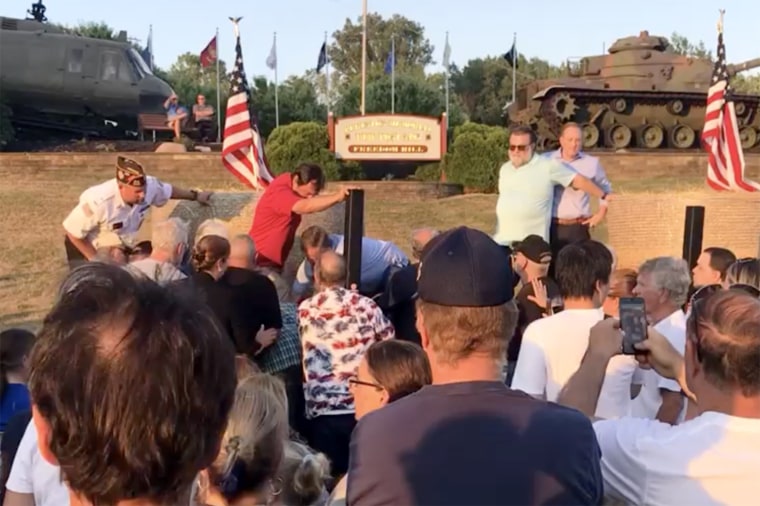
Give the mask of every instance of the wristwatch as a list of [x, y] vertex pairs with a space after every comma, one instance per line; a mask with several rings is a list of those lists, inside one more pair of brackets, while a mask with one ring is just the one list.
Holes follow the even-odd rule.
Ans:
[[196, 190], [190, 190], [191, 198], [192, 201], [197, 201], [198, 199], [198, 193], [200, 193]]

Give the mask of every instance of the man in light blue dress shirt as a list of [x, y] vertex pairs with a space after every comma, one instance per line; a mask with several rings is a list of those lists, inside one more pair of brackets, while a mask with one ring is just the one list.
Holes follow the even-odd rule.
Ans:
[[[362, 241], [360, 282], [359, 291], [368, 296], [373, 296], [383, 291], [387, 282], [391, 269], [406, 267], [409, 263], [409, 259], [396, 245], [390, 242], [363, 236]], [[293, 295], [299, 300], [311, 293], [313, 288], [314, 278], [313, 265], [322, 250], [330, 249], [339, 254], [344, 255], [344, 236], [339, 234], [329, 234], [322, 228], [318, 226], [310, 226], [301, 233], [301, 245], [305, 258], [298, 268], [292, 289]]]
[[[590, 203], [589, 194], [570, 187], [555, 186], [554, 195], [550, 241], [555, 258], [561, 248], [568, 244], [584, 240], [590, 239], [590, 229], [602, 222], [607, 212], [607, 203], [606, 199], [600, 199], [597, 213], [592, 213]], [[561, 148], [547, 154], [548, 158], [556, 160], [569, 166], [577, 173], [590, 180], [606, 194], [612, 193], [612, 188], [605, 172], [597, 158], [581, 152], [582, 144], [582, 131], [579, 125], [575, 123], [565, 123], [562, 128], [559, 140]]]
[[592, 181], [569, 166], [550, 157], [541, 156], [535, 153], [535, 134], [529, 127], [517, 127], [511, 131], [509, 142], [509, 161], [503, 164], [499, 170], [498, 191], [499, 195], [496, 208], [497, 225], [493, 240], [508, 249], [517, 242], [532, 234], [538, 235], [548, 242], [550, 238], [550, 229], [555, 187], [572, 188], [597, 198], [608, 198], [607, 193]]

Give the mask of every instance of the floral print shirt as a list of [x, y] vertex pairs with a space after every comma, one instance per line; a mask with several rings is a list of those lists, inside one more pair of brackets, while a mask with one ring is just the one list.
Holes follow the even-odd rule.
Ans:
[[327, 414], [349, 414], [354, 412], [354, 401], [349, 389], [349, 379], [354, 376], [365, 351], [373, 343], [395, 337], [395, 329], [373, 300], [353, 291], [340, 287], [331, 287], [316, 294], [299, 305], [299, 322], [305, 379], [304, 389], [307, 419]]

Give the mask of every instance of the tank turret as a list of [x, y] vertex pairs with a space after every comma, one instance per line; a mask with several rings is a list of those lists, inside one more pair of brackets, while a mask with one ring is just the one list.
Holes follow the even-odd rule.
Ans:
[[[664, 148], [689, 149], [698, 147], [699, 132], [703, 128], [707, 92], [711, 83], [714, 63], [708, 59], [695, 58], [675, 53], [666, 37], [651, 35], [645, 30], [638, 35], [618, 39], [608, 48], [608, 54], [584, 57], [568, 62], [568, 74], [562, 78], [534, 81], [518, 90], [516, 98], [507, 111], [510, 125], [518, 124], [531, 126], [536, 132], [541, 149], [555, 148], [562, 124], [569, 122], [579, 123], [583, 131], [584, 149], [605, 148], [619, 149], [632, 148], [655, 150]], [[760, 151], [760, 96], [734, 93], [734, 99], [742, 145], [745, 150]], [[729, 76], [760, 67], [760, 57], [727, 66]]]

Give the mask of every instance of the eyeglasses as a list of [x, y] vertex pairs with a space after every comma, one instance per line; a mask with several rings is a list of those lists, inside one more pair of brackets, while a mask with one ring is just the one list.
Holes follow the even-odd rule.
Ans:
[[384, 387], [383, 386], [376, 383], [363, 381], [356, 378], [351, 378], [347, 381], [349, 381], [350, 386], [355, 386], [360, 385], [372, 387], [378, 389], [383, 389]]
[[523, 152], [527, 150], [531, 145], [530, 144], [514, 145], [510, 144], [509, 146], [509, 150], [512, 151], [518, 151]]
[[[696, 301], [704, 299], [717, 292], [723, 290], [722, 284], [712, 284], [703, 286], [696, 290], [692, 295], [690, 299], [690, 305], [693, 305]], [[738, 283], [729, 286], [728, 290], [739, 290], [749, 294], [760, 299], [760, 289], [748, 284]]]

